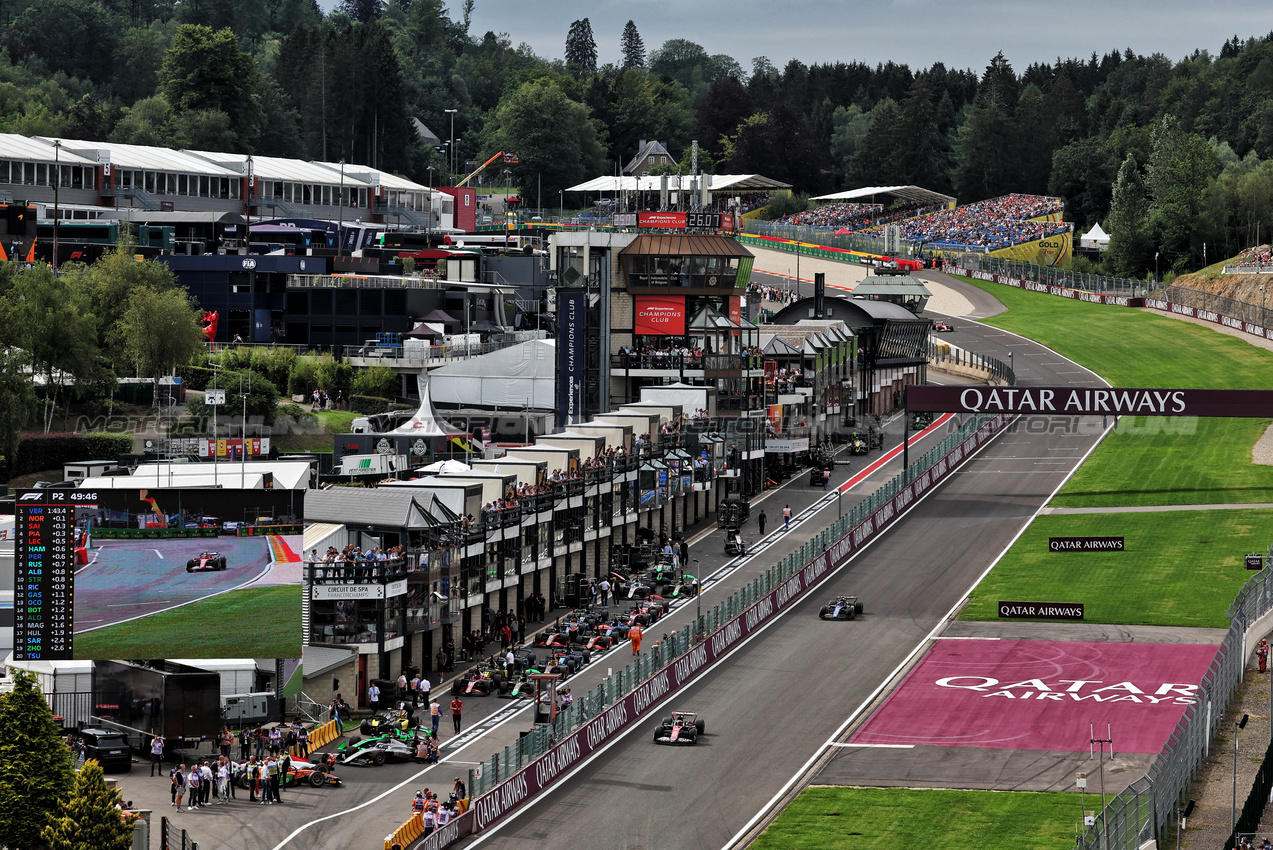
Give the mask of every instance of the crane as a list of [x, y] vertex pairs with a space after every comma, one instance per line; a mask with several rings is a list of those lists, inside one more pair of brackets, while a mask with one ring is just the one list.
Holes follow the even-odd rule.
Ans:
[[502, 157], [505, 164], [517, 164], [519, 160], [517, 155], [500, 151], [493, 156], [480, 166], [474, 171], [456, 184], [457, 188], [462, 187], [481, 172], [494, 161]]

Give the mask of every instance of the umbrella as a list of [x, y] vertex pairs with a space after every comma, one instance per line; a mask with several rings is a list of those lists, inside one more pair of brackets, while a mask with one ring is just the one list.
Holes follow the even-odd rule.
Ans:
[[472, 470], [471, 467], [463, 462], [451, 459], [445, 459], [423, 467], [420, 471], [432, 473], [458, 473]]
[[489, 332], [502, 333], [505, 329], [487, 320], [481, 320], [471, 325], [470, 331], [477, 332]]

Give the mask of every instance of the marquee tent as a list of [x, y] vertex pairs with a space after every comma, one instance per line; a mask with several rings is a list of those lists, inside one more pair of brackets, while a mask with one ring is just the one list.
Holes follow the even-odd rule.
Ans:
[[1103, 230], [1098, 222], [1088, 232], [1080, 237], [1080, 248], [1103, 250], [1109, 247], [1110, 236]]
[[439, 403], [465, 408], [520, 408], [528, 404], [531, 409], [552, 410], [555, 404], [556, 354], [554, 340], [533, 340], [440, 367], [431, 372], [430, 379], [433, 396]]

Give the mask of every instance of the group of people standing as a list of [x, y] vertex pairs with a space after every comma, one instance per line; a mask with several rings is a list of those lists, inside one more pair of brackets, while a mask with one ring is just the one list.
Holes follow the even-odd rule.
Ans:
[[[169, 773], [171, 788], [171, 804], [178, 812], [193, 811], [210, 806], [214, 792], [219, 804], [227, 804], [234, 795], [230, 758], [223, 755], [214, 760], [205, 759], [192, 766], [182, 764], [173, 768]], [[182, 803], [188, 801], [187, 808], [183, 810]]]

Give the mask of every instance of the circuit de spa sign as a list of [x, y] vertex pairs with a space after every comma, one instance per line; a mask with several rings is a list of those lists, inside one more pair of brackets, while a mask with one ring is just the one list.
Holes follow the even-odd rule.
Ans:
[[1273, 390], [1225, 390], [1203, 389], [1029, 387], [971, 386], [967, 387], [909, 386], [906, 393], [906, 407], [911, 412], [938, 412], [1000, 414], [1179, 416], [1273, 418]]

